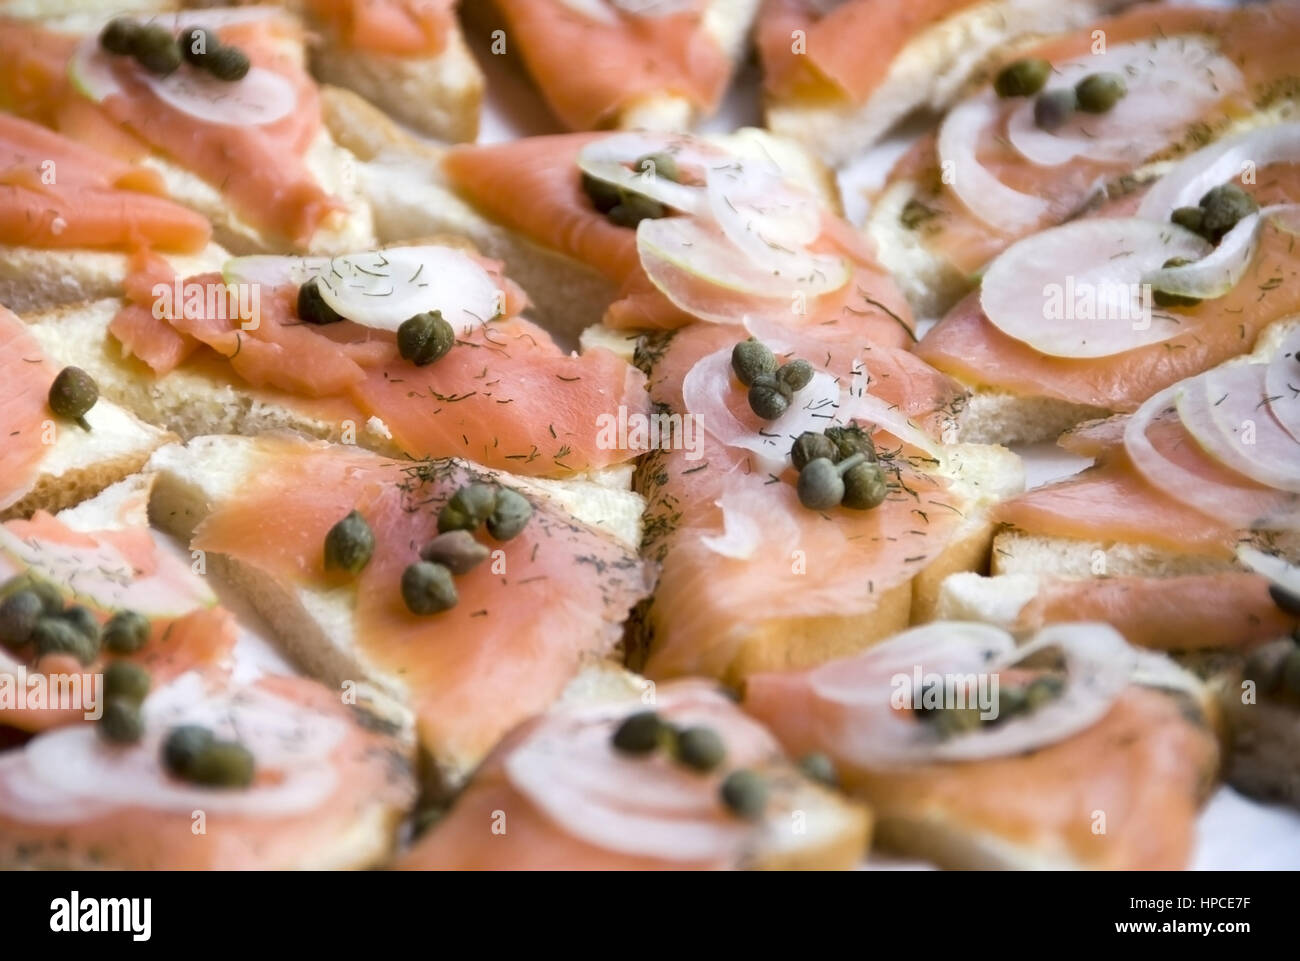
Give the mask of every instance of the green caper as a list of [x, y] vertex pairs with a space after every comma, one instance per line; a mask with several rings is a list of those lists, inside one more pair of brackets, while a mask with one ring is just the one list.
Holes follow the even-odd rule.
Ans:
[[613, 733], [611, 743], [615, 750], [621, 753], [635, 755], [643, 755], [655, 751], [662, 743], [666, 726], [654, 711], [645, 711], [632, 714], [622, 720]]
[[144, 734], [144, 723], [139, 700], [122, 697], [108, 697], [105, 702], [98, 726], [99, 734], [108, 741], [118, 744], [126, 744], [138, 742]]
[[1174, 210], [1170, 217], [1171, 222], [1198, 234], [1202, 234], [1204, 215], [1205, 211], [1200, 206], [1191, 206], [1187, 207], [1180, 207]]
[[450, 351], [455, 342], [455, 333], [450, 323], [443, 318], [441, 312], [436, 310], [417, 314], [402, 323], [397, 332], [397, 340], [400, 356], [418, 366], [426, 366], [440, 359]]
[[1064, 688], [1064, 682], [1060, 677], [1052, 675], [1045, 675], [1034, 680], [1025, 689], [1025, 706], [1028, 711], [1037, 710], [1060, 695]]
[[734, 345], [731, 356], [731, 366], [738, 380], [746, 387], [752, 386], [756, 379], [764, 375], [770, 375], [776, 372], [778, 364], [774, 354], [767, 346], [752, 338]]
[[1044, 92], [1038, 96], [1034, 105], [1034, 122], [1040, 129], [1050, 132], [1059, 129], [1072, 117], [1077, 108], [1077, 99], [1074, 89], [1065, 88]]
[[98, 652], [98, 645], [70, 622], [55, 615], [47, 615], [38, 620], [31, 633], [30, 640], [35, 644], [37, 655], [41, 657], [52, 654], [66, 654], [74, 656], [84, 665], [93, 661]]
[[800, 503], [805, 507], [812, 510], [829, 510], [841, 504], [845, 491], [844, 482], [833, 461], [827, 458], [815, 458], [800, 471], [796, 487]]
[[800, 358], [789, 362], [780, 367], [776, 374], [777, 379], [791, 390], [796, 392], [806, 387], [813, 377], [814, 371], [810, 363]]
[[128, 55], [132, 53], [141, 30], [140, 24], [130, 18], [118, 17], [110, 21], [99, 34], [99, 42], [102, 48], [110, 54], [119, 55]]
[[[1152, 293], [1152, 300], [1155, 306], [1165, 308], [1185, 306], [1194, 306], [1202, 302], [1200, 298], [1172, 293], [1155, 288]], [[1163, 263], [1163, 268], [1175, 268], [1185, 266], [1193, 261], [1186, 258], [1175, 257], [1167, 260]]]
[[913, 197], [907, 201], [899, 215], [899, 220], [903, 227], [909, 230], [914, 230], [923, 223], [936, 216], [936, 211]]
[[7, 597], [0, 605], [0, 646], [15, 649], [23, 646], [29, 641], [36, 624], [45, 612], [41, 599], [35, 592], [28, 590], [21, 590]]
[[401, 580], [401, 593], [408, 610], [417, 615], [431, 615], [448, 610], [458, 602], [458, 596], [450, 571], [442, 565], [424, 561], [409, 565], [404, 571]]
[[1300, 648], [1295, 648], [1288, 655], [1282, 666], [1281, 677], [1286, 690], [1295, 696], [1300, 697]]
[[759, 417], [765, 420], [776, 420], [788, 410], [793, 397], [792, 390], [773, 375], [765, 374], [755, 379], [748, 392], [748, 400], [751, 410]]
[[0, 598], [6, 598], [20, 591], [30, 591], [40, 599], [45, 613], [56, 614], [62, 611], [64, 607], [63, 594], [59, 587], [29, 570], [7, 581], [0, 589]]
[[824, 434], [807, 431], [798, 436], [791, 449], [791, 461], [796, 470], [802, 470], [810, 461], [820, 458], [834, 460], [837, 455], [837, 449], [834, 443]]
[[804, 775], [810, 779], [831, 787], [836, 787], [838, 783], [838, 776], [833, 762], [829, 756], [823, 753], [810, 753], [802, 758], [799, 762], [800, 769]]
[[617, 226], [635, 228], [643, 219], [658, 219], [666, 216], [667, 210], [662, 204], [653, 199], [637, 193], [626, 192], [620, 202], [608, 211], [607, 218]]
[[145, 669], [134, 662], [118, 660], [108, 665], [103, 672], [105, 697], [118, 698], [140, 702], [147, 696], [151, 685], [150, 673]]
[[844, 507], [855, 510], [871, 510], [883, 503], [887, 496], [889, 488], [883, 471], [878, 464], [863, 461], [843, 474], [844, 494], [841, 502]]
[[186, 779], [203, 786], [228, 788], [247, 787], [254, 780], [255, 762], [252, 753], [243, 745], [234, 741], [214, 740], [199, 751], [188, 768]]
[[324, 566], [326, 570], [340, 570], [354, 576], [360, 573], [369, 562], [375, 549], [375, 539], [372, 529], [361, 513], [354, 509], [330, 528], [324, 542]]
[[80, 605], [71, 605], [58, 615], [60, 617], [69, 623], [98, 646], [101, 639], [102, 629], [98, 620], [91, 611]]
[[1122, 76], [1111, 72], [1101, 72], [1085, 76], [1075, 87], [1078, 108], [1089, 113], [1098, 114], [1106, 112], [1113, 108], [1127, 93], [1127, 86]]
[[679, 167], [674, 156], [666, 151], [657, 151], [645, 155], [638, 159], [634, 166], [637, 173], [665, 179], [674, 182], [679, 182], [681, 176]]
[[854, 423], [844, 427], [831, 427], [826, 429], [825, 436], [836, 446], [836, 453], [831, 459], [839, 461], [860, 453], [870, 462], [877, 462], [877, 453], [870, 432]]
[[210, 730], [198, 725], [181, 725], [170, 730], [162, 746], [161, 755], [164, 768], [177, 777], [188, 778], [197, 757], [214, 742], [214, 736]]
[[623, 193], [616, 185], [592, 176], [584, 172], [581, 178], [582, 189], [597, 211], [607, 214], [622, 201]]
[[421, 552], [421, 559], [444, 566], [454, 574], [459, 575], [467, 573], [487, 558], [491, 553], [486, 546], [478, 542], [468, 530], [453, 530], [437, 535]]
[[1259, 211], [1259, 205], [1244, 189], [1235, 183], [1231, 182], [1210, 189], [1201, 199], [1200, 205], [1204, 212], [1200, 233], [1209, 241], [1216, 244], [1242, 219]]
[[981, 723], [980, 710], [974, 707], [963, 708], [944, 708], [926, 713], [924, 717], [933, 724], [934, 729], [942, 738], [952, 737], [971, 732], [979, 727]]
[[136, 652], [143, 648], [150, 637], [151, 627], [149, 620], [144, 616], [134, 611], [127, 610], [115, 613], [103, 626], [102, 639], [105, 648], [115, 654], [128, 654]]
[[321, 283], [319, 279], [313, 278], [299, 286], [296, 305], [297, 315], [302, 322], [318, 325], [331, 324], [345, 319], [326, 302], [321, 293]]
[[96, 404], [99, 397], [98, 386], [92, 377], [82, 369], [70, 365], [59, 372], [52, 383], [48, 395], [48, 404], [52, 412], [58, 416], [76, 422], [85, 430], [91, 429], [83, 416]]
[[1279, 609], [1290, 616], [1300, 618], [1300, 595], [1296, 595], [1276, 584], [1269, 584], [1269, 590], [1270, 598]]
[[489, 533], [497, 541], [507, 541], [518, 535], [525, 527], [533, 513], [532, 504], [522, 495], [512, 489], [502, 487], [497, 493], [495, 506], [485, 522]]
[[697, 726], [678, 731], [675, 741], [675, 756], [677, 760], [688, 767], [701, 772], [711, 771], [720, 765], [726, 756], [725, 746], [720, 736], [712, 728]]
[[994, 85], [995, 91], [1000, 98], [1027, 97], [1038, 93], [1045, 84], [1052, 71], [1051, 62], [1038, 58], [1024, 58], [1007, 65], [995, 76]]
[[182, 31], [179, 38], [180, 47], [183, 58], [193, 66], [203, 67], [208, 59], [220, 46], [218, 36], [213, 32], [203, 27], [190, 27]]
[[440, 533], [456, 530], [474, 531], [485, 522], [496, 508], [498, 488], [491, 485], [475, 482], [461, 487], [449, 500], [439, 514], [438, 527]]
[[134, 42], [132, 53], [137, 61], [149, 72], [163, 76], [169, 75], [181, 66], [182, 56], [179, 45], [169, 30], [157, 24], [150, 24], [142, 27]]
[[753, 770], [739, 769], [730, 773], [723, 781], [720, 790], [720, 795], [724, 804], [737, 815], [747, 818], [757, 818], [762, 814], [767, 804], [768, 792], [767, 784], [763, 777]]
[[203, 65], [211, 75], [222, 81], [235, 82], [244, 78], [251, 68], [251, 63], [247, 55], [237, 47], [222, 45], [211, 51], [204, 61]]

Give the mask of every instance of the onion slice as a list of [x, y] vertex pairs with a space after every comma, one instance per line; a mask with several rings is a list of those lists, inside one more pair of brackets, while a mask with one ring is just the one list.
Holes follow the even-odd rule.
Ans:
[[1162, 267], [1143, 275], [1142, 282], [1157, 290], [1172, 294], [1204, 300], [1220, 298], [1230, 292], [1245, 274], [1254, 258], [1259, 246], [1260, 230], [1263, 220], [1259, 212], [1243, 218], [1223, 238], [1218, 247], [1201, 259], [1181, 266]]
[[1296, 326], [1287, 334], [1267, 368], [1265, 379], [1265, 389], [1272, 412], [1278, 421], [1294, 440], [1300, 441], [1300, 326]]
[[1290, 595], [1300, 597], [1300, 567], [1290, 563], [1282, 557], [1262, 551], [1252, 546], [1244, 544], [1239, 546], [1236, 553], [1239, 561], [1246, 567], [1267, 579]]
[[[590, 176], [655, 200], [681, 212], [699, 216], [708, 216], [708, 206], [704, 185], [710, 168], [738, 165], [739, 160], [724, 150], [698, 139], [687, 136], [631, 131], [602, 137], [587, 144], [577, 155], [578, 168]], [[680, 183], [650, 171], [639, 171], [633, 166], [648, 154], [663, 152], [672, 155], [682, 172], [696, 183]]]

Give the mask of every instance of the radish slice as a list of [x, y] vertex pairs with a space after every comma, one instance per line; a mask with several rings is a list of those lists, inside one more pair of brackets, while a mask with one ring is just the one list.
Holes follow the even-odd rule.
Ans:
[[1101, 54], [1089, 54], [1055, 65], [1044, 91], [1071, 89], [1086, 75], [1106, 71], [1123, 76], [1128, 92], [1109, 111], [1099, 115], [1079, 111], [1059, 129], [1048, 133], [1034, 123], [1034, 99], [1025, 99], [1008, 118], [1008, 138], [1017, 151], [1036, 164], [1055, 167], [1079, 156], [1108, 163], [1138, 164], [1165, 148], [1219, 101], [1246, 86], [1239, 70], [1205, 38], [1182, 36], [1113, 46]]
[[961, 103], [949, 113], [939, 131], [937, 149], [941, 167], [950, 175], [952, 191], [972, 213], [994, 228], [1010, 234], [1021, 233], [1035, 229], [1050, 214], [1050, 206], [1044, 199], [1021, 193], [1004, 184], [978, 162], [978, 147], [982, 134], [996, 124], [1000, 116], [999, 102], [990, 92]]
[[[832, 662], [812, 672], [809, 679], [815, 696], [837, 707], [840, 722], [834, 732], [837, 753], [856, 764], [873, 769], [890, 769], [936, 762], [973, 761], [1024, 753], [1054, 744], [1087, 729], [1104, 716], [1127, 685], [1138, 664], [1134, 652], [1113, 627], [1099, 623], [1054, 624], [1044, 628], [1024, 647], [1017, 648], [1010, 634], [991, 625], [959, 622], [937, 622], [909, 630], [852, 658]], [[1028, 657], [1051, 649], [1062, 653], [1066, 668], [1065, 687], [1059, 696], [1032, 713], [1013, 717], [993, 726], [945, 738], [897, 704], [904, 687], [915, 699], [914, 675], [939, 675], [942, 679], [978, 681], [985, 676], [985, 696], [996, 694], [991, 678]], [[996, 697], [988, 707], [996, 709]]]
[[1137, 217], [1164, 222], [1179, 207], [1196, 206], [1209, 189], [1240, 177], [1247, 170], [1259, 171], [1272, 164], [1300, 162], [1300, 124], [1292, 123], [1262, 128], [1230, 139], [1195, 152], [1177, 164], [1147, 192], [1138, 208]]
[[467, 253], [449, 247], [432, 246], [397, 247], [330, 258], [258, 256], [232, 259], [222, 268], [226, 282], [260, 283], [276, 286], [288, 283], [302, 284], [313, 277], [319, 281], [322, 298], [343, 317], [369, 328], [394, 331], [415, 313], [439, 310], [460, 336], [466, 335], [501, 314], [503, 294], [494, 277]]
[[1239, 545], [1236, 553], [1239, 561], [1249, 569], [1264, 577], [1291, 595], [1300, 597], [1300, 567], [1290, 563], [1280, 556], [1270, 554], [1248, 545]]
[[1260, 483], [1282, 491], [1300, 492], [1300, 445], [1271, 414], [1265, 388], [1266, 366], [1261, 364], [1232, 364], [1212, 370], [1203, 375], [1182, 382], [1175, 391], [1176, 406], [1183, 424], [1203, 449], [1230, 469]]
[[1215, 250], [1201, 259], [1185, 265], [1158, 269], [1144, 274], [1141, 282], [1163, 292], [1204, 300], [1219, 298], [1231, 291], [1245, 274], [1254, 258], [1259, 246], [1260, 231], [1263, 221], [1259, 212], [1243, 218], [1223, 238]]
[[1267, 366], [1265, 388], [1273, 414], [1294, 440], [1300, 441], [1300, 327], [1296, 327], [1286, 336], [1273, 359]]
[[288, 116], [297, 106], [298, 94], [292, 83], [279, 73], [254, 65], [240, 81], [226, 82], [187, 64], [163, 78], [152, 73], [127, 58], [113, 56], [102, 50], [95, 35], [83, 39], [69, 63], [69, 75], [78, 90], [98, 103], [125, 90], [115, 76], [115, 70], [130, 70], [163, 102], [179, 112], [207, 123], [238, 127], [267, 125]]
[[715, 773], [694, 772], [659, 752], [649, 757], [630, 757], [613, 750], [611, 737], [624, 717], [645, 707], [635, 700], [593, 705], [560, 705], [531, 724], [525, 736], [504, 759], [503, 768], [512, 786], [563, 831], [591, 845], [629, 855], [685, 862], [730, 863], [752, 837], [753, 825], [727, 812], [719, 798], [719, 786], [727, 771], [757, 765], [781, 756], [777, 744], [761, 725], [744, 715], [712, 685], [698, 680], [660, 685], [653, 708], [675, 727], [706, 725], [719, 734], [726, 747], [725, 764]]
[[[626, 132], [606, 136], [589, 143], [578, 153], [577, 164], [582, 171], [593, 177], [648, 197], [684, 213], [707, 216], [708, 208], [704, 186], [709, 168], [738, 164], [738, 160], [727, 152], [706, 142], [688, 137], [640, 132]], [[636, 170], [634, 166], [643, 156], [658, 152], [672, 154], [683, 175], [696, 183], [680, 183], [650, 172]]]
[[1212, 249], [1204, 239], [1176, 225], [1124, 218], [1074, 221], [1021, 240], [995, 259], [984, 274], [980, 296], [982, 308], [989, 321], [1008, 335], [1047, 355], [1074, 358], [1103, 357], [1172, 338], [1187, 329], [1179, 314], [1167, 311], [1153, 312], [1141, 284], [1145, 276], [1175, 256], [1193, 259], [1207, 255]]

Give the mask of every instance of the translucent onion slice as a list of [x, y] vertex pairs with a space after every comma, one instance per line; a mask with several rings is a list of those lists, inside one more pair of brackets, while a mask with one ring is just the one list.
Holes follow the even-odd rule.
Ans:
[[1236, 553], [1239, 561], [1249, 569], [1266, 578], [1291, 595], [1300, 597], [1300, 567], [1290, 563], [1282, 557], [1262, 551], [1249, 545], [1244, 544], [1239, 546]]
[[1107, 356], [1171, 338], [1186, 328], [1176, 312], [1152, 309], [1142, 285], [1144, 277], [1173, 257], [1193, 259], [1208, 255], [1212, 248], [1201, 237], [1176, 225], [1126, 218], [1078, 220], [1020, 240], [995, 259], [984, 274], [980, 295], [982, 308], [989, 321], [1008, 335], [1049, 356], [1083, 358]]
[[782, 503], [772, 496], [765, 484], [759, 487], [738, 486], [728, 490], [715, 502], [722, 512], [724, 529], [721, 535], [704, 535], [699, 539], [707, 548], [721, 556], [739, 560], [750, 560], [764, 543], [778, 546], [782, 550], [793, 546], [798, 534], [797, 523]]
[[1300, 441], [1300, 326], [1296, 326], [1287, 335], [1267, 367], [1265, 388], [1273, 415], [1294, 440]]
[[1085, 75], [1108, 71], [1123, 76], [1128, 92], [1109, 111], [1099, 115], [1080, 111], [1055, 131], [1045, 131], [1034, 123], [1034, 99], [1026, 99], [1008, 118], [1008, 139], [1024, 157], [1041, 166], [1057, 166], [1078, 157], [1112, 163], [1138, 164], [1167, 147], [1212, 106], [1245, 85], [1238, 67], [1217, 52], [1213, 44], [1204, 37], [1179, 36], [1111, 46], [1104, 54], [1090, 54], [1057, 64], [1044, 89], [1050, 91], [1073, 88]]
[[992, 227], [1010, 234], [1023, 233], [1037, 228], [1050, 213], [1050, 206], [1046, 200], [1019, 192], [1006, 185], [978, 162], [978, 146], [982, 134], [993, 127], [1000, 118], [999, 102], [990, 92], [960, 103], [948, 114], [939, 130], [937, 149], [941, 167], [949, 177], [951, 190], [973, 214]]
[[1221, 297], [1230, 292], [1245, 275], [1257, 253], [1264, 224], [1271, 223], [1294, 234], [1300, 226], [1300, 205], [1275, 205], [1243, 218], [1222, 239], [1214, 251], [1201, 259], [1182, 266], [1157, 269], [1145, 275], [1143, 281], [1156, 290], [1206, 300]]
[[[708, 216], [708, 204], [703, 185], [711, 168], [739, 164], [737, 158], [720, 148], [695, 138], [679, 135], [629, 131], [602, 137], [587, 144], [578, 154], [577, 166], [588, 175], [658, 201], [681, 212], [699, 216]], [[660, 152], [671, 154], [684, 175], [691, 174], [696, 183], [680, 183], [650, 171], [635, 170], [636, 163], [646, 155]]]
[[759, 170], [754, 164], [714, 169], [709, 172], [706, 192], [711, 213], [729, 240], [747, 255], [752, 262], [771, 270], [787, 274], [798, 269], [808, 256], [806, 246], [816, 240], [821, 231], [822, 209], [815, 198], [788, 185], [780, 176]]

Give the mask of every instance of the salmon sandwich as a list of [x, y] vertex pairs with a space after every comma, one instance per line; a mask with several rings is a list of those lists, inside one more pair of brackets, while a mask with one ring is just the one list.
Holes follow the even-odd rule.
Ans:
[[0, 724], [38, 733], [0, 755], [0, 864], [7, 868], [212, 869], [358, 868], [383, 863], [395, 846], [398, 825], [415, 800], [409, 737], [357, 699], [350, 705], [317, 683], [248, 666], [235, 672], [244, 631], [186, 559], [162, 549], [145, 516], [152, 478], [139, 474], [68, 511], [0, 524], [4, 550], [0, 566], [0, 679], [7, 681]]
[[1165, 172], [1171, 159], [1228, 136], [1295, 118], [1300, 74], [1290, 53], [1300, 38], [1300, 2], [1275, 0], [1219, 10], [1173, 4], [1145, 4], [1071, 34], [1000, 54], [998, 69], [952, 108], [935, 132], [921, 137], [895, 167], [871, 211], [867, 228], [915, 308], [926, 316], [939, 316], [979, 281], [990, 261], [1018, 240], [1079, 215], [1108, 195], [1121, 198]]
[[274, 251], [342, 252], [374, 242], [370, 209], [355, 190], [354, 158], [336, 145], [322, 121], [318, 88], [306, 70], [303, 28], [296, 19], [273, 7], [253, 7], [121, 17], [89, 23], [85, 16], [34, 20], [0, 19], [0, 106], [123, 161], [142, 164], [157, 172], [171, 198], [210, 219], [217, 242], [235, 252]]

